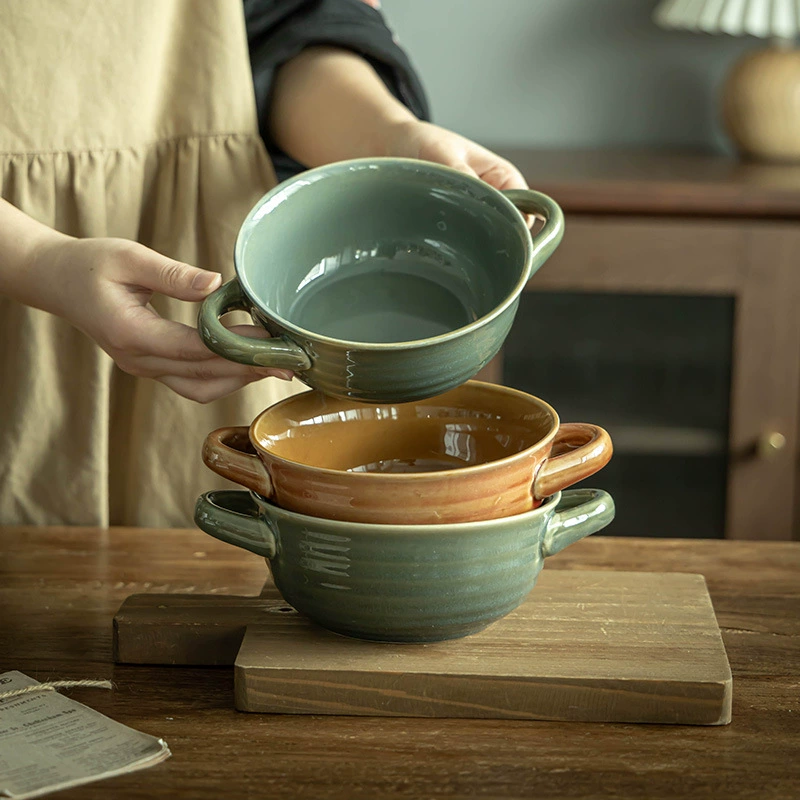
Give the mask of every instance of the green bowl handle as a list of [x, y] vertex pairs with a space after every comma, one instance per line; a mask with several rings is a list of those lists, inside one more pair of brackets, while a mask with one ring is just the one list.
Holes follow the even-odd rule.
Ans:
[[222, 541], [245, 549], [269, 559], [276, 555], [276, 540], [270, 528], [261, 516], [259, 508], [248, 491], [209, 491], [199, 497], [195, 507], [194, 520], [198, 527], [206, 533]]
[[536, 215], [544, 218], [544, 225], [541, 229], [533, 238], [531, 276], [537, 271], [557, 248], [564, 234], [564, 218], [562, 210], [558, 204], [550, 197], [534, 190], [506, 190], [502, 192], [522, 213]]
[[594, 489], [571, 489], [563, 491], [555, 512], [548, 525], [543, 540], [542, 553], [545, 558], [559, 552], [569, 545], [608, 526], [614, 518], [615, 510], [614, 502], [610, 494], [602, 490]]
[[213, 352], [231, 361], [258, 367], [287, 369], [297, 372], [307, 370], [312, 365], [309, 356], [299, 345], [285, 337], [277, 337], [265, 339], [253, 339], [234, 333], [224, 326], [220, 319], [225, 314], [234, 310], [250, 311], [250, 307], [242, 291], [238, 280], [234, 279], [223, 285], [204, 300], [201, 306], [198, 318], [198, 331], [205, 345]]

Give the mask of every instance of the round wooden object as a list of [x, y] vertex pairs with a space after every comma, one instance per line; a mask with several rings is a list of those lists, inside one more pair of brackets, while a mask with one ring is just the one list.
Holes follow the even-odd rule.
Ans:
[[727, 79], [722, 94], [723, 120], [727, 131], [733, 142], [743, 154], [759, 159], [787, 161], [800, 161], [800, 49], [780, 49], [776, 47], [748, 54], [734, 66]]

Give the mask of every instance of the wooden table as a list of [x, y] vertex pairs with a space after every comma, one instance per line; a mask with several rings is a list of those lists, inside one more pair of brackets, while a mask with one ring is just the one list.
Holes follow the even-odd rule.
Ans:
[[166, 739], [174, 757], [154, 768], [58, 794], [59, 798], [315, 798], [505, 798], [666, 797], [787, 798], [800, 796], [800, 543], [624, 539], [598, 536], [581, 542], [549, 560], [546, 569], [609, 569], [696, 572], [706, 576], [734, 675], [733, 723], [720, 727], [496, 721], [276, 716], [243, 714], [233, 710], [232, 669], [115, 666], [111, 659], [111, 619], [124, 598], [137, 592], [258, 593], [266, 573], [262, 560], [191, 530], [19, 528], [0, 528], [0, 671], [18, 669], [39, 680], [93, 678], [114, 680], [115, 691], [73, 690], [71, 696], [128, 725]]

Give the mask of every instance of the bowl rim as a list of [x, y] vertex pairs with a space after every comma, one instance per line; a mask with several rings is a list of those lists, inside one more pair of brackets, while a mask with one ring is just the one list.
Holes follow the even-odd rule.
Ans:
[[[262, 463], [268, 471], [273, 464], [280, 464], [321, 476], [336, 477], [347, 476], [348, 481], [379, 483], [384, 482], [426, 483], [440, 479], [448, 479], [454, 476], [473, 475], [480, 472], [501, 468], [514, 462], [528, 459], [532, 451], [543, 448], [555, 438], [560, 426], [560, 419], [556, 411], [549, 403], [535, 396], [514, 388], [472, 379], [440, 395], [407, 403], [365, 403], [353, 400], [349, 402], [365, 406], [406, 405], [425, 403], [466, 388], [489, 388], [499, 394], [514, 395], [549, 413], [552, 426], [547, 434], [529, 447], [505, 457], [473, 465], [432, 472], [405, 473], [353, 472], [345, 470], [318, 467], [277, 455], [261, 444], [256, 437], [256, 429], [260, 421], [268, 414], [290, 404], [298, 398], [314, 394], [324, 395], [318, 389], [295, 394], [281, 400], [259, 413], [248, 428], [248, 435], [251, 445], [255, 448]], [[347, 402], [346, 398], [333, 398], [338, 401]]]
[[[313, 516], [285, 509], [252, 490], [248, 490], [254, 501], [259, 507], [260, 515], [269, 528], [274, 524], [272, 517], [282, 518], [302, 525], [311, 530], [316, 526], [323, 525], [326, 533], [340, 531], [349, 535], [365, 533], [393, 534], [408, 535], [451, 534], [455, 535], [479, 529], [487, 531], [498, 528], [522, 526], [534, 519], [555, 512], [565, 492], [590, 495], [608, 494], [603, 490], [579, 487], [562, 490], [548, 497], [538, 507], [519, 514], [483, 520], [473, 520], [462, 522], [430, 523], [385, 523], [353, 522]], [[264, 507], [270, 509], [269, 513], [264, 512]]]
[[[501, 315], [515, 303], [531, 276], [533, 264], [533, 243], [525, 218], [516, 206], [499, 190], [478, 178], [444, 165], [417, 159], [390, 157], [369, 157], [334, 162], [304, 171], [277, 185], [258, 200], [248, 213], [238, 231], [234, 247], [234, 268], [241, 290], [253, 306], [271, 321], [277, 322], [284, 331], [319, 343], [363, 351], [389, 351], [434, 345], [454, 339], [483, 326]], [[397, 342], [361, 342], [327, 336], [299, 326], [273, 311], [260, 301], [248, 281], [242, 267], [245, 246], [257, 221], [269, 212], [261, 210], [271, 204], [277, 205], [299, 190], [298, 184], [306, 184], [331, 177], [337, 173], [361, 169], [370, 169], [370, 165], [401, 166], [421, 172], [442, 173], [451, 177], [456, 177], [465, 184], [479, 186], [482, 192], [495, 196], [525, 233], [523, 237], [524, 261], [519, 277], [510, 293], [488, 313], [461, 327], [436, 336]]]

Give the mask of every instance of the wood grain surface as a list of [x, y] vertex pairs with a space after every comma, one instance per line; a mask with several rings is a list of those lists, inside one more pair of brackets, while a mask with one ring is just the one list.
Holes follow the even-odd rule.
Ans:
[[590, 538], [549, 559], [545, 569], [660, 571], [704, 574], [733, 672], [732, 724], [718, 727], [500, 720], [312, 716], [244, 714], [233, 709], [233, 673], [226, 667], [196, 668], [113, 665], [111, 620], [124, 599], [134, 593], [258, 595], [267, 573], [262, 560], [194, 531], [116, 529], [0, 528], [0, 670], [18, 669], [35, 678], [109, 678], [115, 691], [74, 690], [71, 696], [126, 724], [166, 739], [174, 756], [155, 768], [61, 793], [59, 798], [262, 798], [268, 796], [295, 798], [613, 798], [793, 798], [800, 790], [800, 543]]
[[531, 186], [553, 197], [567, 213], [636, 214], [689, 216], [797, 219], [800, 215], [800, 165], [751, 161], [696, 151], [657, 151], [642, 149], [596, 150], [512, 148], [494, 148], [519, 168]]
[[478, 634], [457, 640], [424, 645], [396, 645], [350, 640], [322, 630], [300, 616], [263, 614], [262, 621], [248, 627], [236, 659], [235, 691], [237, 708], [245, 711], [314, 714], [570, 720], [577, 721], [672, 723], [717, 725], [730, 722], [731, 673], [703, 576], [687, 574], [545, 570], [525, 602], [503, 619]]
[[253, 712], [383, 716], [453, 717], [702, 724], [724, 724], [730, 721], [731, 673], [703, 576], [689, 574], [546, 570], [522, 605], [486, 630], [466, 638], [425, 645], [397, 645], [353, 640], [325, 631], [286, 605], [276, 590], [257, 596], [132, 594], [114, 618], [114, 659], [120, 663], [202, 665], [235, 664], [236, 708]]

